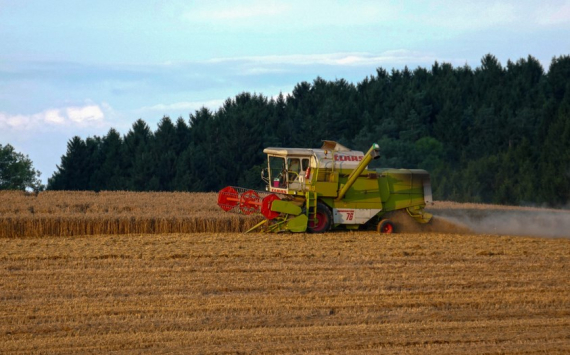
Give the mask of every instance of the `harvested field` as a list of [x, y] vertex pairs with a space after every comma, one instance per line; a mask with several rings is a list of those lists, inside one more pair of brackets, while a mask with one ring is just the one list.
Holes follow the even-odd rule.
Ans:
[[222, 353], [395, 354], [570, 354], [570, 239], [520, 237], [524, 235], [570, 237], [570, 211], [566, 211], [438, 202], [428, 210], [436, 216], [430, 225], [418, 229], [393, 216], [404, 234], [380, 235], [374, 232], [352, 232], [319, 234], [238, 234], [257, 221], [255, 217], [224, 213], [216, 205], [216, 194], [104, 192], [43, 192], [39, 195], [0, 191], [0, 353], [175, 353], [218, 354]]
[[125, 353], [217, 353], [402, 354], [565, 354], [570, 352], [570, 240], [482, 235], [422, 234], [379, 235], [375, 233], [355, 233], [251, 235], [231, 234], [108, 235], [69, 237], [0, 238], [0, 353], [105, 353], [115, 351]]

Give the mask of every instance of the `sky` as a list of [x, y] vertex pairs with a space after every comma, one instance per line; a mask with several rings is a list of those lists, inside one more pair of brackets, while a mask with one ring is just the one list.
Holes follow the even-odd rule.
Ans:
[[431, 68], [435, 61], [476, 68], [485, 54], [492, 53], [503, 64], [532, 56], [540, 61], [546, 72], [553, 57], [570, 54], [570, 0], [514, 1], [419, 1], [355, 1], [287, 0], [195, 1], [107, 0], [87, 1], [65, 0], [0, 0], [0, 145], [11, 144], [17, 151], [29, 156], [45, 184], [53, 174], [66, 151], [67, 142], [74, 136], [85, 137], [106, 134], [111, 127], [126, 135], [135, 120], [143, 118], [154, 131], [158, 122], [163, 116], [188, 119], [190, 114], [204, 106], [215, 112], [225, 100], [243, 92], [257, 93], [269, 97], [290, 93], [297, 83], [321, 77], [328, 80], [343, 79], [356, 84], [382, 67], [387, 70], [422, 67]]

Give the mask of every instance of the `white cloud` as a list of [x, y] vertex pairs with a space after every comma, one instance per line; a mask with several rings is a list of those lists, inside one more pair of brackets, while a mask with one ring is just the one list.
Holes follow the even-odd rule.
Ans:
[[91, 104], [84, 106], [75, 106], [60, 108], [50, 108], [38, 113], [28, 115], [16, 114], [11, 114], [0, 112], [0, 128], [22, 131], [46, 128], [50, 128], [91, 127], [99, 127], [105, 123], [105, 115], [99, 105]]
[[95, 121], [100, 121], [104, 119], [104, 115], [101, 109], [96, 105], [89, 105], [91, 106], [77, 107], [69, 107], [65, 109], [68, 118], [72, 121], [78, 123], [90, 122]]
[[10, 115], [0, 112], [0, 128], [13, 128], [24, 127], [28, 126], [30, 121], [30, 117], [29, 116], [21, 115]]
[[546, 26], [550, 26], [562, 24], [570, 24], [570, 1], [566, 1], [558, 6], [544, 6], [539, 9], [536, 13], [536, 21], [540, 24]]
[[[399, 64], [432, 63], [436, 58], [434, 55], [422, 52], [403, 50], [394, 50], [376, 54], [363, 52], [353, 53], [338, 53], [316, 54], [279, 55], [261, 56], [250, 56], [227, 58], [218, 58], [210, 60], [209, 63], [239, 62], [249, 65], [283, 65], [300, 66], [317, 65], [340, 66], [371, 66], [384, 64], [388, 63], [393, 64]], [[275, 71], [270, 69], [258, 67], [247, 72], [253, 74], [271, 72]]]
[[239, 73], [236, 74], [241, 75], [265, 75], [278, 74], [287, 72], [288, 71], [284, 68], [275, 68], [277, 67], [271, 68], [256, 67], [253, 67], [249, 68], [244, 68], [244, 70]]
[[139, 114], [143, 112], [150, 111], [158, 111], [162, 114], [168, 115], [169, 112], [176, 111], [183, 111], [186, 113], [201, 109], [203, 107], [207, 108], [214, 111], [223, 105], [225, 100], [209, 100], [205, 101], [178, 102], [170, 104], [158, 104], [151, 106], [146, 106], [139, 109], [137, 111]]
[[65, 117], [63, 117], [58, 109], [49, 109], [45, 111], [44, 110], [43, 117], [45, 121], [45, 122], [50, 123], [57, 124], [61, 124], [65, 123]]

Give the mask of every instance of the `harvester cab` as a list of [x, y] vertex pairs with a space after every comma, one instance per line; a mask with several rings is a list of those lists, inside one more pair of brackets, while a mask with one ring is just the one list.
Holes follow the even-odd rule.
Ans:
[[379, 156], [379, 145], [373, 144], [367, 153], [352, 150], [334, 141], [325, 141], [321, 149], [285, 148], [270, 147], [265, 149], [268, 167], [262, 171], [262, 178], [266, 184], [266, 192], [228, 186], [220, 191], [218, 197], [218, 205], [226, 211], [232, 211], [245, 214], [261, 214], [266, 218], [247, 232], [262, 228], [267, 231], [318, 232], [325, 232], [333, 228], [356, 229], [375, 226], [379, 232], [390, 233], [394, 231], [394, 225], [387, 217], [393, 211], [404, 210], [419, 223], [428, 223], [432, 216], [424, 211], [425, 204], [431, 202], [431, 187], [428, 174], [425, 170], [395, 169], [368, 170], [368, 164]]
[[[266, 153], [268, 158], [268, 169], [262, 171], [262, 178], [267, 184], [266, 190], [277, 193], [293, 194], [297, 194], [308, 191], [313, 184], [313, 178], [318, 175], [319, 170], [326, 171], [330, 170], [333, 174], [337, 171], [344, 169], [352, 170], [356, 169], [364, 157], [364, 153], [360, 151], [353, 151], [338, 143], [333, 141], [324, 141], [324, 146], [320, 149], [282, 148], [268, 148], [264, 149], [264, 153]], [[378, 157], [377, 153], [373, 158]]]
[[268, 169], [262, 170], [262, 179], [267, 183], [267, 190], [280, 193], [288, 193], [289, 190], [294, 191], [304, 191], [306, 188], [306, 181], [310, 179], [310, 163], [312, 156], [308, 155], [298, 156], [291, 156], [269, 153], [267, 149], [263, 151], [268, 154]]

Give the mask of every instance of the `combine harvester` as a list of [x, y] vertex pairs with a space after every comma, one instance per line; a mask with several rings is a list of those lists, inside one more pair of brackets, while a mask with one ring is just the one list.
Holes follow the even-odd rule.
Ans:
[[267, 183], [266, 191], [261, 191], [229, 186], [221, 190], [218, 195], [218, 204], [223, 210], [247, 214], [261, 214], [266, 218], [248, 231], [261, 230], [276, 232], [282, 231], [323, 233], [331, 229], [345, 229], [374, 228], [381, 233], [394, 233], [394, 222], [388, 218], [396, 211], [405, 211], [416, 221], [423, 224], [430, 222], [432, 215], [424, 211], [424, 207], [432, 201], [430, 178], [428, 171], [416, 169], [367, 169], [369, 162], [379, 157], [379, 146], [375, 142], [365, 155], [362, 151], [353, 151], [334, 141], [325, 141], [321, 149], [282, 148], [267, 148], [263, 151], [268, 155], [268, 168], [261, 171], [262, 179]]

